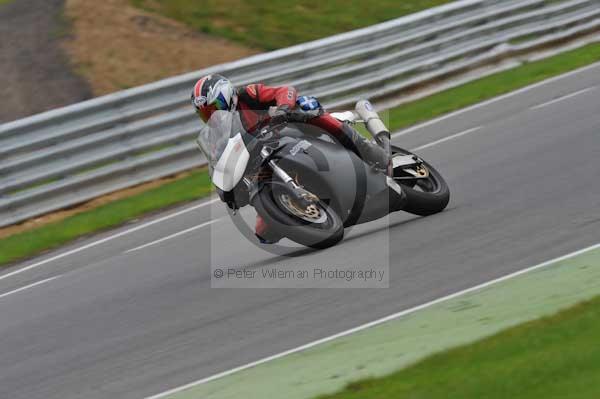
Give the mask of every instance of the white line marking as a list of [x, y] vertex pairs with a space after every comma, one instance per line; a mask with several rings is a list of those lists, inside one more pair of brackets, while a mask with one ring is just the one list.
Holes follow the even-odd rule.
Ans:
[[429, 143], [412, 149], [409, 151], [417, 151], [425, 149], [436, 145], [465, 135], [479, 130], [483, 128], [483, 126], [479, 126], [448, 136], [443, 138]]
[[65, 257], [99, 245], [112, 240], [161, 222], [206, 206], [220, 200], [217, 198], [208, 201], [160, 218], [135, 227], [130, 229], [105, 238], [66, 252], [60, 254], [33, 264], [0, 276], [0, 280], [13, 276], [38, 267], [48, 263]]
[[560, 75], [541, 81], [514, 91], [510, 92], [462, 109], [450, 113], [442, 116], [397, 132], [393, 135], [398, 137], [437, 123], [439, 122], [456, 116], [494, 103], [531, 90], [572, 76], [600, 66], [600, 61], [582, 68]]
[[568, 99], [579, 95], [594, 89], [596, 87], [591, 87], [566, 95], [538, 105], [531, 107], [532, 110], [539, 109]]
[[305, 350], [330, 341], [370, 328], [432, 306], [469, 293], [474, 292], [519, 276], [571, 258], [596, 249], [600, 248], [600, 243], [588, 247], [560, 257], [549, 260], [539, 264], [489, 281], [475, 286], [431, 301], [399, 312], [353, 328], [306, 344], [232, 369], [219, 373], [162, 393], [145, 399], [159, 399], [185, 390], [256, 366], [295, 353]]
[[216, 219], [184, 230], [179, 232], [165, 237], [151, 242], [137, 247], [126, 251], [125, 253], [128, 253], [143, 249], [156, 244], [166, 241], [179, 236], [183, 235], [201, 228], [213, 224], [221, 219]]
[[57, 276], [42, 280], [35, 283], [22, 287], [6, 293], [0, 295], [0, 298], [2, 298], [12, 294], [17, 293], [30, 288], [43, 284], [52, 280], [54, 280], [60, 277], [61, 276]]

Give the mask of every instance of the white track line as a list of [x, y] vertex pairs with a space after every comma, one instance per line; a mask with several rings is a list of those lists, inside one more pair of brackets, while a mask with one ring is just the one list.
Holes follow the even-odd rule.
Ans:
[[482, 129], [484, 127], [482, 126], [478, 126], [473, 128], [472, 128], [446, 137], [429, 143], [412, 149], [409, 151], [417, 151], [425, 149], [436, 145], [462, 136]]
[[8, 296], [12, 294], [17, 293], [36, 286], [43, 284], [52, 280], [54, 280], [60, 277], [61, 276], [57, 276], [42, 280], [35, 283], [28, 285], [0, 295], [0, 299], [1, 298]]
[[582, 68], [574, 70], [570, 72], [547, 79], [508, 93], [493, 98], [465, 108], [458, 110], [442, 116], [397, 132], [394, 136], [397, 137], [413, 132], [420, 129], [462, 114], [503, 100], [526, 92], [531, 90], [572, 76], [587, 71], [591, 69], [600, 67], [600, 61]]
[[306, 344], [235, 368], [219, 373], [162, 393], [146, 398], [147, 399], [159, 399], [211, 381], [225, 377], [230, 375], [282, 357], [305, 350], [330, 341], [364, 330], [427, 308], [442, 302], [476, 291], [486, 288], [490, 286], [545, 267], [561, 261], [566, 260], [590, 251], [600, 248], [600, 243], [588, 247], [547, 261], [539, 264], [472, 287], [431, 301], [390, 315], [356, 327]]
[[165, 237], [148, 243], [134, 248], [126, 251], [125, 253], [128, 253], [140, 250], [151, 246], [171, 239], [191, 232], [201, 228], [213, 224], [221, 219], [216, 219], [184, 230], [179, 232]]
[[566, 95], [538, 105], [531, 107], [530, 109], [534, 110], [538, 109], [557, 103], [574, 97], [595, 89], [595, 87], [591, 87]]
[[30, 265], [6, 274], [0, 276], [0, 280], [13, 276], [38, 267], [48, 263], [85, 250], [134, 232], [164, 221], [198, 209], [206, 206], [218, 201], [220, 199], [216, 198], [180, 211], [140, 225], [130, 229], [105, 238], [55, 256]]

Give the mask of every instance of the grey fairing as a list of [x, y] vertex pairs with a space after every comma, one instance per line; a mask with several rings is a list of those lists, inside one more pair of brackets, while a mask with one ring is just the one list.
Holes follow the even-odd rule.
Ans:
[[292, 176], [297, 176], [299, 183], [330, 204], [338, 213], [346, 226], [367, 222], [384, 216], [395, 209], [394, 204], [390, 204], [389, 190], [383, 174], [372, 170], [357, 156], [340, 145], [335, 143], [330, 143], [313, 137], [304, 137], [311, 145], [306, 149], [299, 152], [297, 144], [302, 140], [289, 138], [282, 140], [282, 146], [274, 157], [278, 161], [278, 165]]

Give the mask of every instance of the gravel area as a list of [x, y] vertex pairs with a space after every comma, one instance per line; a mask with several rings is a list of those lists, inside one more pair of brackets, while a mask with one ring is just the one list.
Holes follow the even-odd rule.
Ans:
[[70, 67], [67, 57], [61, 48], [61, 41], [66, 31], [65, 20], [61, 17], [65, 0], [17, 0], [0, 6], [0, 123], [6, 122], [87, 99], [92, 98], [92, 93], [86, 81], [76, 75]]

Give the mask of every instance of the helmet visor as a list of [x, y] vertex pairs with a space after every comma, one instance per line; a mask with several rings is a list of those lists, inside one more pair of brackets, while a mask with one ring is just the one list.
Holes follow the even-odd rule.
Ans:
[[218, 110], [221, 111], [230, 111], [231, 109], [230, 103], [228, 102], [223, 94], [219, 94], [212, 104], [208, 104], [203, 106], [197, 107], [198, 114], [205, 123], [209, 120], [213, 113]]
[[220, 93], [217, 97], [214, 102], [216, 109], [220, 110], [227, 111], [231, 110], [230, 103], [231, 102], [227, 100], [223, 94], [224, 93]]

